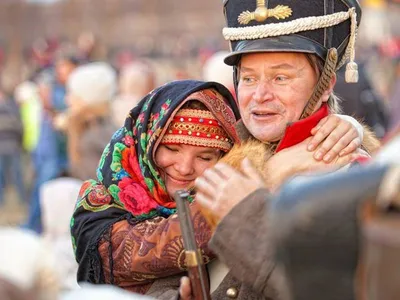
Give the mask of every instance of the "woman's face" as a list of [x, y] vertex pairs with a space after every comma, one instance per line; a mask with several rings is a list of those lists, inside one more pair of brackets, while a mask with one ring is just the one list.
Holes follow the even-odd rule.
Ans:
[[195, 179], [199, 176], [208, 168], [214, 166], [217, 162], [221, 155], [221, 151], [217, 149], [181, 144], [179, 145], [160, 145], [157, 150], [155, 156], [155, 160], [165, 184], [167, 192], [171, 198], [177, 190], [184, 189], [189, 189], [194, 186]]

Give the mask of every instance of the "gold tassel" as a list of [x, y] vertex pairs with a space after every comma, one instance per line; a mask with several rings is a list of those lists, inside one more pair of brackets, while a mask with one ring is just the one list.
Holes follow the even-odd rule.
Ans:
[[358, 69], [358, 64], [353, 61], [354, 62], [349, 62], [346, 66], [345, 77], [345, 81], [348, 83], [357, 83], [359, 78]]
[[357, 83], [359, 78], [358, 70], [358, 66], [355, 62], [355, 45], [357, 26], [357, 15], [354, 8], [353, 10], [350, 10], [350, 16], [351, 26], [350, 31], [349, 46], [348, 44], [350, 55], [350, 60], [346, 67], [345, 75], [345, 79], [347, 83]]

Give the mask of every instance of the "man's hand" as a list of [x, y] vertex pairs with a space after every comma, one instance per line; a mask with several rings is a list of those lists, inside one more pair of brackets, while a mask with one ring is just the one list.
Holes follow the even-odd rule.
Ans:
[[321, 120], [317, 126], [312, 129], [311, 134], [314, 136], [308, 146], [308, 151], [314, 151], [319, 145], [319, 149], [314, 154], [314, 158], [317, 160], [323, 160], [328, 163], [334, 161], [338, 156], [341, 157], [351, 153], [357, 149], [362, 144], [362, 136], [360, 136], [359, 128], [363, 128], [361, 126], [357, 127], [352, 123], [357, 122], [353, 117], [351, 122], [348, 116], [329, 115]]
[[190, 280], [189, 278], [185, 276], [186, 277], [182, 277], [180, 281], [179, 295], [181, 300], [191, 300], [192, 298], [192, 294]]
[[198, 177], [195, 182], [196, 188], [197, 190], [196, 199], [200, 204], [208, 209], [217, 217], [221, 219], [237, 204], [247, 196], [257, 189], [265, 186], [261, 176], [251, 165], [251, 163], [247, 158], [242, 161], [242, 168], [243, 174], [224, 163], [219, 163], [212, 168], [205, 171], [202, 176]]
[[273, 191], [279, 187], [288, 177], [298, 174], [308, 172], [328, 170], [335, 170], [345, 166], [353, 161], [363, 154], [358, 150], [346, 155], [340, 157], [338, 156], [329, 163], [315, 160], [314, 153], [307, 150], [307, 146], [312, 138], [311, 137], [296, 145], [285, 149], [284, 149], [274, 155], [268, 160], [266, 165], [269, 182], [268, 188]]

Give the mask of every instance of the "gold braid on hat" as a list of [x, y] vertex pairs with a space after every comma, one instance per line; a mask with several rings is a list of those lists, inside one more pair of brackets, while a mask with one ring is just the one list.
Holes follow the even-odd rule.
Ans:
[[[337, 70], [348, 61], [346, 67], [345, 78], [346, 82], [351, 83], [358, 82], [358, 67], [355, 61], [355, 44], [357, 33], [357, 15], [355, 7], [351, 7], [346, 11], [339, 12], [323, 16], [313, 16], [301, 18], [295, 20], [284, 22], [260, 25], [240, 27], [224, 27], [223, 32], [224, 38], [229, 41], [252, 40], [295, 34], [301, 32], [331, 27], [350, 20], [350, 34], [345, 53], [342, 58], [338, 60], [336, 48], [329, 49], [322, 74], [311, 98], [308, 102], [302, 113], [301, 119], [306, 118], [312, 114], [316, 107], [324, 91], [326, 91], [332, 78]], [[284, 19], [291, 15], [292, 9], [286, 6], [279, 5], [273, 9], [267, 9], [264, 0], [257, 0], [257, 9], [252, 13], [246, 11], [238, 16], [238, 22], [243, 25], [248, 24], [251, 20], [262, 21], [270, 17], [274, 17], [278, 19]]]

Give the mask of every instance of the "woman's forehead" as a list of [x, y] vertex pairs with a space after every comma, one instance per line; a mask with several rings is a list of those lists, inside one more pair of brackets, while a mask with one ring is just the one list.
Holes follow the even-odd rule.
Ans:
[[176, 144], [175, 146], [180, 148], [181, 149], [185, 152], [196, 154], [200, 154], [198, 153], [205, 154], [216, 154], [220, 153], [220, 150], [216, 148], [210, 147], [201, 146], [185, 144], [183, 143], [179, 143], [181, 144]]

